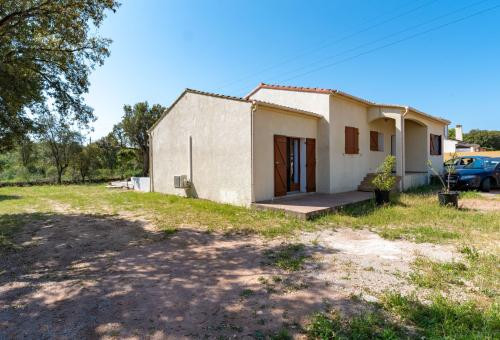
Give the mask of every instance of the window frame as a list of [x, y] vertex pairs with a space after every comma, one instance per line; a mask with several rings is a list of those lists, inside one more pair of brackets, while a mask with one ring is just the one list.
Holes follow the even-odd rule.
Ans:
[[[429, 153], [432, 156], [441, 156], [442, 154], [442, 135], [438, 135], [434, 134], [431, 133], [430, 135], [429, 148], [430, 146]], [[434, 144], [436, 139], [438, 142], [437, 144], [438, 150], [435, 150], [436, 145]]]

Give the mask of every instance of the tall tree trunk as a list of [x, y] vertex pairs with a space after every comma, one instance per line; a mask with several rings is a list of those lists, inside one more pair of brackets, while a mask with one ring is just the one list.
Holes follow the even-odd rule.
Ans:
[[143, 157], [143, 175], [144, 177], [148, 177], [149, 171], [149, 150], [144, 150], [142, 151]]
[[62, 175], [63, 169], [59, 169], [59, 167], [57, 171], [58, 173], [57, 182], [60, 186], [62, 183]]

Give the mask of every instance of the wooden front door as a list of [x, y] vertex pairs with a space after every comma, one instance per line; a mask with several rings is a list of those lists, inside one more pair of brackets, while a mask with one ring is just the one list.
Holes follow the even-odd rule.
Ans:
[[274, 187], [275, 197], [282, 196], [286, 195], [287, 191], [287, 137], [283, 136], [275, 135], [274, 138]]
[[315, 192], [316, 190], [315, 174], [316, 170], [316, 154], [315, 139], [307, 138], [306, 141], [306, 188], [307, 192]]

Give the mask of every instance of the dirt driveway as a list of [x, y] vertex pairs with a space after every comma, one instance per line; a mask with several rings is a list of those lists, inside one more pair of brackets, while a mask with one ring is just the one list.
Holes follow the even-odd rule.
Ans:
[[386, 240], [367, 230], [355, 231], [350, 229], [328, 230], [303, 234], [288, 242], [301, 244], [300, 250], [306, 260], [302, 270], [292, 272], [270, 265], [270, 258], [284, 247], [283, 240], [269, 240], [247, 235], [225, 235], [200, 231], [187, 226], [171, 236], [160, 233], [145, 221], [128, 216], [121, 217], [63, 214], [39, 215], [37, 220], [25, 226], [17, 241], [23, 248], [3, 255], [0, 262], [0, 338], [154, 338], [263, 338], [285, 328], [296, 337], [303, 337], [302, 328], [311, 313], [333, 306], [345, 313], [353, 313], [368, 306], [367, 301], [375, 300], [376, 293], [386, 289], [413, 290], [404, 276], [410, 269], [410, 262], [420, 253], [438, 260], [449, 261], [456, 256], [451, 247]]

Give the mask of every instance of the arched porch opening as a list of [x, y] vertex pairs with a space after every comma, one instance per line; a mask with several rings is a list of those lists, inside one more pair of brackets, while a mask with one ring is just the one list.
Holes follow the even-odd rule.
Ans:
[[411, 187], [427, 184], [428, 180], [428, 173], [427, 162], [428, 158], [427, 139], [428, 130], [427, 125], [414, 119], [405, 119], [404, 127], [405, 159], [405, 178], [404, 189]]

